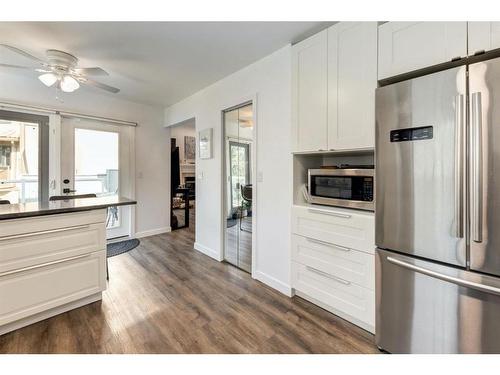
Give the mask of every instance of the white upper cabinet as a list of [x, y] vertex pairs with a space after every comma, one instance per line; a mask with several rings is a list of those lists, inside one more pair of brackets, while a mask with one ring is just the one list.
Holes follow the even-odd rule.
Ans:
[[327, 149], [327, 29], [293, 46], [292, 55], [292, 116], [294, 151], [318, 151]]
[[328, 148], [336, 150], [374, 147], [375, 109], [375, 90], [377, 86], [377, 22], [341, 22], [329, 28], [328, 33]]
[[500, 22], [468, 22], [468, 54], [471, 56], [475, 54], [495, 49], [500, 48]]
[[438, 64], [450, 61], [456, 58], [467, 56], [467, 22], [389, 22], [379, 26], [378, 48], [378, 78], [383, 79]]

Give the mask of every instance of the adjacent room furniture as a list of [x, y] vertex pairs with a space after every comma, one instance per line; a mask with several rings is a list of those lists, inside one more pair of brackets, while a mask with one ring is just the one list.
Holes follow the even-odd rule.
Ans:
[[241, 209], [240, 218], [240, 230], [246, 231], [251, 233], [252, 232], [251, 228], [250, 230], [242, 227], [243, 215], [244, 210], [248, 211], [246, 212], [251, 212], [252, 206], [252, 184], [249, 184], [245, 185], [241, 185], [241, 193], [242, 199], [241, 206], [240, 211]]
[[10, 204], [10, 201], [8, 200], [0, 200], [0, 204]]

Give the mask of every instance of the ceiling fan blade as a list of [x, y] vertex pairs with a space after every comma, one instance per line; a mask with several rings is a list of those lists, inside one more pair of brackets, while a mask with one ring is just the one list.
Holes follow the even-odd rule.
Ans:
[[6, 64], [1, 64], [0, 62], [0, 67], [10, 68], [19, 69], [24, 69], [33, 70], [33, 68], [32, 67], [28, 67], [16, 65]]
[[12, 46], [5, 44], [0, 44], [0, 46], [8, 49], [12, 51], [28, 58], [32, 60], [36, 61], [40, 63], [44, 63], [42, 60], [24, 51]]
[[97, 67], [90, 67], [88, 68], [78, 68], [74, 69], [75, 73], [82, 75], [99, 76], [109, 76], [109, 75], [106, 71], [101, 68]]
[[111, 86], [92, 80], [85, 77], [75, 77], [79, 82], [85, 84], [99, 88], [107, 91], [113, 93], [117, 93], [121, 90], [119, 89]]

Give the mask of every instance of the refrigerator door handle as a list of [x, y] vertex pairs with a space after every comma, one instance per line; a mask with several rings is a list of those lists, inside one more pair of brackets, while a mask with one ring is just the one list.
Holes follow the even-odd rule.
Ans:
[[482, 242], [482, 207], [483, 203], [482, 194], [482, 120], [481, 92], [476, 92], [471, 94], [471, 138], [471, 144], [470, 148], [471, 152], [471, 206], [471, 237], [474, 242]]
[[455, 212], [456, 234], [456, 238], [463, 238], [464, 234], [463, 232], [464, 224], [464, 201], [463, 194], [464, 172], [464, 139], [465, 117], [465, 95], [457, 95], [455, 100], [456, 120], [455, 147]]
[[477, 291], [499, 295], [500, 295], [500, 288], [498, 288], [470, 281], [447, 275], [424, 268], [389, 256], [387, 259], [390, 263], [425, 275], [461, 286], [477, 290]]

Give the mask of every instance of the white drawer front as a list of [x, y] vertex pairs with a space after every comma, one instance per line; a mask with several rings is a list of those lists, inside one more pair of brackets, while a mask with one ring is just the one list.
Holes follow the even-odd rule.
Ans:
[[106, 254], [104, 250], [75, 259], [69, 260], [22, 272], [10, 274], [6, 276], [0, 276], [0, 325], [6, 324], [91, 295], [106, 290]]
[[17, 235], [0, 237], [0, 274], [3, 272], [71, 257], [78, 255], [85, 254], [106, 249], [106, 244], [105, 223], [87, 224], [72, 227], [55, 229], [30, 233], [26, 233]]
[[296, 262], [292, 262], [292, 279], [295, 290], [309, 296], [325, 305], [346, 315], [354, 318], [362, 322], [369, 327], [374, 327], [375, 321], [375, 292], [352, 283], [348, 284], [339, 281], [321, 272], [318, 272], [311, 268]]
[[104, 223], [106, 220], [106, 209], [98, 209], [89, 211], [66, 213], [68, 214], [61, 214], [47, 215], [35, 217], [24, 218], [4, 220], [0, 220], [0, 237], [36, 232], [89, 224], [100, 223]]
[[328, 242], [373, 254], [375, 247], [375, 224], [373, 212], [359, 212], [352, 210], [334, 210], [294, 206], [292, 213], [292, 232], [299, 235]]
[[292, 260], [307, 266], [309, 266], [361, 286], [374, 290], [375, 284], [375, 272], [374, 255], [359, 251], [326, 243], [321, 243], [316, 240], [294, 235], [292, 237]]

